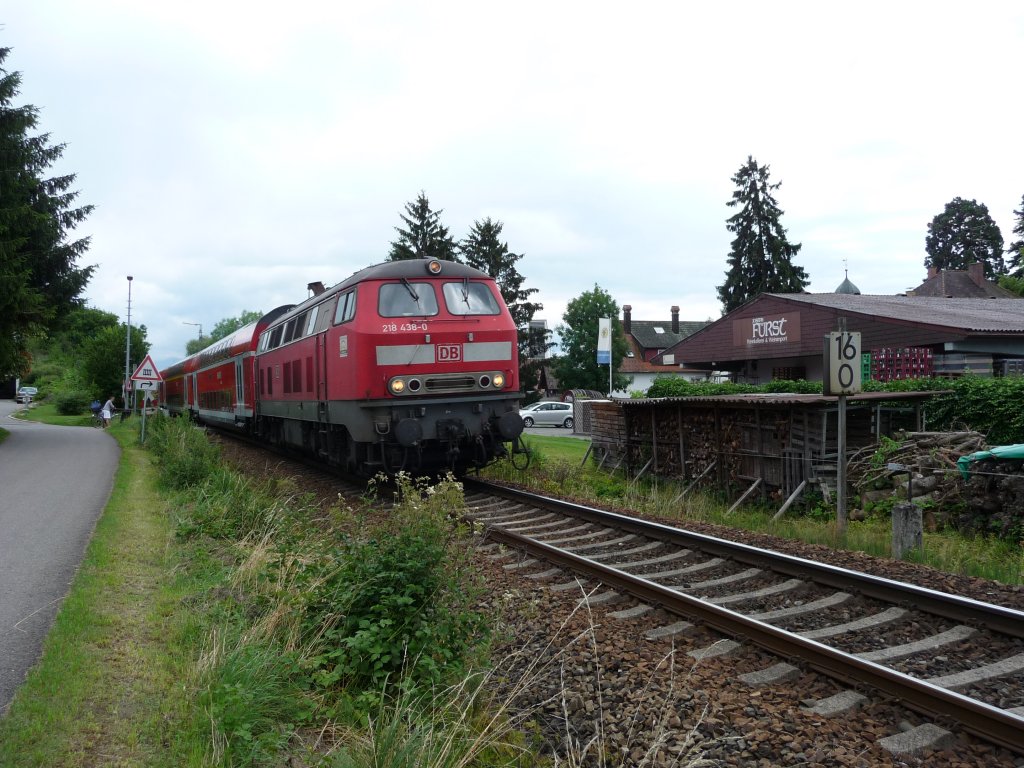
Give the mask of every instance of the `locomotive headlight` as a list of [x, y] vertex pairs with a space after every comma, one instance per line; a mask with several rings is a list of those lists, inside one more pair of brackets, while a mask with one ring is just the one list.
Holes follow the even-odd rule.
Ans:
[[390, 380], [389, 387], [392, 393], [397, 395], [402, 393], [405, 389], [405, 382], [401, 379], [398, 378]]
[[430, 261], [427, 265], [427, 269], [428, 273], [432, 275], [437, 275], [441, 273], [442, 267], [441, 262], [435, 259]]
[[505, 380], [503, 374], [498, 373], [493, 376], [493, 384], [495, 388], [501, 388], [505, 385]]

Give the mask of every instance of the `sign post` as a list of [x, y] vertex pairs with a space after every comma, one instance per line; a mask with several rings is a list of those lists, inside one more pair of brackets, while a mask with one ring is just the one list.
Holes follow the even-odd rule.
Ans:
[[156, 391], [162, 378], [152, 358], [147, 354], [134, 372], [131, 377], [136, 390], [144, 392], [144, 399], [142, 411], [142, 421], [140, 442], [144, 444], [145, 438], [146, 416], [152, 392]]
[[837, 533], [845, 535], [847, 524], [847, 511], [846, 486], [847, 464], [846, 446], [847, 440], [846, 411], [846, 395], [860, 393], [862, 385], [861, 358], [861, 333], [846, 331], [846, 318], [838, 318], [839, 330], [824, 336], [824, 394], [838, 396], [837, 452]]

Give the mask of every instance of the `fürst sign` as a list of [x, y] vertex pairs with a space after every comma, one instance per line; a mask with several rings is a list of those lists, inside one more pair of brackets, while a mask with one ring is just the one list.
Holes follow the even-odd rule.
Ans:
[[733, 344], [737, 347], [751, 348], [763, 345], [771, 345], [795, 343], [800, 341], [800, 316], [798, 311], [784, 314], [737, 319], [733, 321]]

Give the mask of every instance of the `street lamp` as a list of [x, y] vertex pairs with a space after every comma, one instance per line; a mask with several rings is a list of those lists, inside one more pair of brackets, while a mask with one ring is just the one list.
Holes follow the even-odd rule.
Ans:
[[183, 321], [183, 324], [193, 326], [197, 326], [199, 330], [198, 333], [198, 339], [202, 339], [203, 335], [202, 330], [202, 324], [193, 322]]
[[133, 276], [127, 275], [128, 285], [128, 306], [126, 332], [126, 348], [125, 371], [124, 386], [125, 406], [128, 406], [128, 402], [130, 395], [130, 379], [131, 375], [130, 362], [130, 338], [131, 326], [130, 322], [131, 306], [131, 287]]

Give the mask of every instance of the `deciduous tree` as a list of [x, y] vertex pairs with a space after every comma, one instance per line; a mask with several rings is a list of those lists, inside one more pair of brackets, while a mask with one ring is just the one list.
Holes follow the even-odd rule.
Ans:
[[992, 219], [986, 206], [974, 200], [967, 200], [957, 197], [946, 205], [943, 212], [935, 216], [927, 226], [925, 267], [941, 270], [965, 271], [973, 263], [984, 263], [986, 277], [992, 281], [1006, 272], [1003, 256], [1003, 239], [998, 227]]
[[72, 207], [78, 193], [70, 190], [75, 178], [74, 174], [44, 178], [48, 169], [62, 156], [65, 144], [50, 145], [49, 134], [34, 135], [39, 111], [33, 105], [14, 106], [21, 82], [20, 73], [8, 71], [2, 66], [10, 52], [10, 48], [0, 48], [0, 287], [0, 379], [25, 374], [31, 365], [28, 342], [53, 327], [63, 313], [82, 303], [80, 297], [94, 269], [93, 265], [79, 269], [75, 263], [88, 249], [88, 238], [68, 241], [68, 232], [84, 220], [93, 206]]
[[552, 365], [560, 385], [564, 389], [581, 388], [607, 392], [609, 380], [608, 370], [605, 365], [597, 363], [597, 350], [599, 319], [612, 318], [612, 336], [611, 359], [614, 372], [613, 389], [618, 390], [624, 389], [632, 381], [632, 377], [617, 372], [628, 346], [618, 317], [620, 308], [607, 292], [595, 285], [593, 290], [584, 293], [569, 302], [561, 324], [555, 329], [560, 337], [562, 354], [553, 361]]
[[772, 194], [782, 183], [769, 184], [769, 166], [760, 167], [754, 159], [748, 156], [748, 160], [731, 179], [737, 187], [727, 205], [731, 207], [739, 206], [740, 210], [727, 220], [727, 229], [736, 235], [732, 242], [725, 282], [717, 289], [726, 313], [764, 292], [794, 293], [802, 291], [809, 283], [806, 272], [791, 261], [803, 246], [790, 243], [780, 222], [783, 213]]
[[434, 258], [452, 261], [458, 261], [456, 245], [447, 228], [440, 223], [440, 215], [444, 210], [432, 211], [426, 193], [421, 191], [415, 203], [406, 203], [405, 212], [401, 216], [406, 228], [394, 227], [399, 234], [398, 240], [392, 241], [388, 261], [419, 258]]

